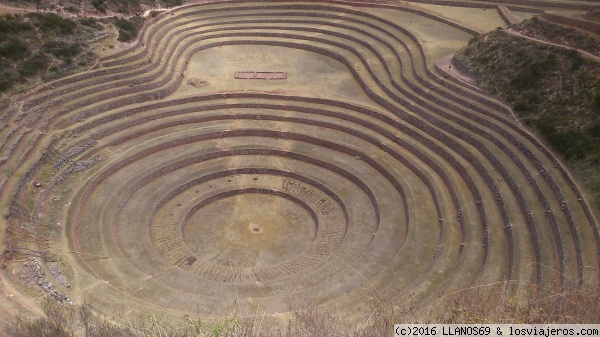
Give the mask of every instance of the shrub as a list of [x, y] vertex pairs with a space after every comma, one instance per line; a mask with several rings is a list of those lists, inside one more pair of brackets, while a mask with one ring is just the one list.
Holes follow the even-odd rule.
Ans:
[[20, 17], [16, 17], [9, 14], [5, 14], [7, 15], [0, 16], [0, 32], [5, 34], [10, 33], [20, 33], [20, 32], [33, 30], [33, 26], [31, 24], [20, 19]]
[[104, 28], [96, 19], [83, 17], [83, 18], [78, 19], [79, 23], [85, 26], [98, 30], [103, 30]]
[[593, 103], [592, 105], [595, 110], [600, 113], [600, 92], [596, 92], [593, 99]]
[[14, 72], [10, 71], [2, 71], [4, 72], [0, 72], [0, 92], [3, 92], [8, 90], [13, 87], [17, 80], [15, 77]]
[[132, 41], [136, 39], [138, 35], [140, 26], [143, 22], [143, 18], [138, 17], [134, 17], [130, 19], [116, 19], [113, 24], [119, 29], [119, 35], [118, 40], [124, 42], [128, 42]]
[[38, 27], [41, 31], [46, 32], [52, 31], [59, 34], [73, 34], [77, 25], [75, 21], [67, 18], [63, 18], [57, 14], [51, 13], [28, 13], [26, 16], [31, 18], [35, 20], [34, 25]]
[[568, 54], [571, 58], [572, 65], [571, 68], [574, 71], [579, 69], [583, 65], [584, 61], [583, 57], [581, 55], [577, 50], [573, 49], [568, 52]]
[[76, 42], [56, 41], [52, 41], [45, 43], [43, 47], [44, 51], [62, 59], [68, 58], [76, 56], [80, 53], [82, 49], [82, 45]]
[[106, 7], [106, 3], [105, 5], [104, 0], [92, 0], [92, 4], [96, 9], [97, 10], [101, 12], [105, 13], [107, 9]]
[[521, 100], [521, 101], [516, 102], [513, 107], [513, 111], [514, 110], [518, 112], [523, 112], [532, 110], [532, 107], [525, 102]]
[[520, 71], [511, 81], [510, 83], [515, 89], [519, 90], [532, 89], [536, 89], [536, 86], [543, 77], [545, 73], [552, 71], [556, 66], [556, 56], [551, 54], [545, 61], [539, 62], [534, 63]]
[[48, 65], [48, 60], [47, 56], [43, 53], [37, 53], [24, 61], [19, 72], [22, 77], [25, 78], [34, 76], [43, 72], [47, 69]]
[[4, 57], [8, 59], [19, 60], [17, 59], [22, 59], [29, 55], [30, 52], [28, 46], [18, 38], [14, 36], [10, 36], [0, 43], [0, 57]]
[[587, 130], [589, 135], [596, 138], [599, 138], [600, 141], [600, 121], [596, 121], [596, 122], [590, 125]]
[[164, 0], [164, 2], [167, 8], [168, 7], [181, 6], [183, 2], [182, 0]]

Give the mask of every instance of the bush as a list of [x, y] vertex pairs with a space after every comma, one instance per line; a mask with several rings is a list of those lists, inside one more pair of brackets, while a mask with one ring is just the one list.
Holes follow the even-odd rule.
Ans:
[[48, 32], [52, 31], [59, 34], [73, 34], [77, 25], [75, 21], [67, 18], [63, 18], [57, 14], [51, 13], [28, 13], [26, 16], [36, 21], [34, 25], [44, 32]]
[[33, 30], [33, 26], [31, 24], [20, 19], [20, 17], [16, 17], [9, 14], [5, 14], [7, 15], [0, 16], [0, 34], [14, 33], [17, 34], [24, 31], [28, 31]]
[[92, 4], [96, 9], [97, 10], [101, 12], [105, 13], [107, 9], [106, 7], [106, 3], [105, 5], [104, 0], [92, 0]]
[[516, 102], [513, 107], [513, 111], [514, 110], [518, 112], [524, 112], [532, 110], [532, 107], [525, 102], [521, 100], [521, 101]]
[[163, 1], [166, 7], [182, 6], [183, 2], [182, 0], [165, 0]]
[[577, 50], [573, 49], [571, 50], [570, 50], [568, 54], [571, 58], [572, 65], [571, 68], [574, 71], [579, 69], [583, 65], [584, 61], [583, 57], [581, 55]]
[[0, 43], [0, 57], [4, 57], [8, 59], [17, 60], [22, 59], [29, 55], [30, 52], [28, 46], [18, 38], [14, 36], [10, 36]]
[[589, 126], [587, 130], [588, 134], [592, 137], [598, 138], [600, 141], [600, 121], [597, 121]]
[[139, 29], [143, 22], [143, 18], [138, 17], [134, 17], [130, 19], [116, 19], [113, 24], [118, 28], [119, 34], [118, 41], [127, 42], [132, 41], [136, 39], [139, 33]]
[[43, 53], [37, 53], [24, 61], [19, 72], [22, 77], [25, 78], [34, 76], [43, 72], [47, 69], [48, 65], [48, 60], [47, 56]]
[[586, 131], [578, 129], [560, 129], [559, 126], [565, 123], [554, 117], [543, 117], [534, 124], [540, 132], [554, 148], [568, 160], [580, 160], [585, 158], [588, 154], [592, 153], [595, 147], [594, 142], [590, 136], [590, 129]]
[[592, 105], [595, 110], [595, 111], [600, 113], [600, 92], [597, 92], [594, 96], [593, 101], [593, 105]]
[[78, 19], [79, 23], [85, 26], [98, 30], [103, 30], [104, 28], [96, 19], [83, 17], [83, 18]]
[[545, 73], [552, 71], [556, 66], [556, 56], [551, 54], [545, 61], [539, 62], [534, 63], [520, 71], [510, 82], [514, 89], [521, 90], [532, 89], [537, 90], [536, 86], [543, 77]]
[[65, 10], [66, 11], [74, 13], [78, 13], [79, 11], [79, 9], [73, 6], [68, 6], [64, 8]]
[[46, 42], [43, 47], [44, 51], [62, 59], [69, 58], [76, 56], [82, 51], [82, 45], [76, 42], [54, 41]]
[[14, 74], [14, 72], [8, 71], [4, 72], [0, 72], [0, 92], [3, 92], [8, 90], [13, 87], [17, 80]]

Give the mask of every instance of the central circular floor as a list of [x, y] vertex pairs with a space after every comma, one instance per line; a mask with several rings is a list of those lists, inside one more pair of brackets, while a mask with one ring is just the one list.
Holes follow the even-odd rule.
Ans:
[[227, 197], [211, 203], [194, 212], [184, 225], [182, 232], [184, 241], [191, 251], [206, 261], [227, 266], [231, 265], [235, 267], [263, 267], [289, 260], [303, 252], [315, 237], [317, 225], [308, 210], [303, 205], [279, 196], [258, 194], [253, 193]]

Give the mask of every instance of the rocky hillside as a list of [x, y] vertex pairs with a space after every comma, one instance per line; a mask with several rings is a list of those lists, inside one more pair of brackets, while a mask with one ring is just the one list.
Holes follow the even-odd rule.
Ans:
[[104, 27], [93, 20], [80, 19], [74, 20], [51, 13], [29, 13], [23, 16], [8, 14], [0, 17], [0, 91], [4, 92], [21, 84], [26, 84], [32, 79], [48, 80], [68, 74], [81, 67], [91, 65], [97, 56], [89, 50], [89, 43], [99, 36]]
[[[468, 46], [457, 53], [455, 59], [478, 79], [478, 85], [512, 105], [513, 109], [520, 119], [547, 140], [550, 146], [560, 153], [585, 183], [593, 196], [596, 206], [600, 205], [600, 62], [588, 57], [573, 49], [563, 48], [536, 42], [512, 35], [500, 29], [473, 39]], [[591, 35], [583, 36], [571, 30], [563, 30], [558, 26], [534, 19], [511, 29], [534, 35], [538, 38], [554, 37], [555, 42], [586, 50], [589, 46], [597, 47], [600, 43], [600, 38]], [[597, 50], [588, 50], [593, 53]]]
[[21, 7], [30, 7], [45, 9], [54, 9], [58, 6], [64, 11], [68, 13], [93, 14], [101, 15], [104, 14], [114, 14], [116, 13], [128, 15], [132, 15], [139, 14], [145, 10], [160, 7], [170, 7], [182, 5], [183, 0], [91, 0], [59, 0], [55, 1], [43, 0], [2, 0], [0, 3], [12, 6]]
[[93, 65], [98, 56], [94, 51], [92, 47], [95, 43], [115, 34], [108, 31], [118, 31], [118, 40], [127, 42], [135, 39], [144, 20], [140, 17], [134, 17], [129, 19], [116, 17], [99, 19], [86, 17], [74, 18], [49, 12], [30, 12], [22, 15], [18, 14], [6, 14], [0, 16], [0, 93], [5, 93], [11, 90], [26, 89], [32, 85], [62, 77], [87, 68]]

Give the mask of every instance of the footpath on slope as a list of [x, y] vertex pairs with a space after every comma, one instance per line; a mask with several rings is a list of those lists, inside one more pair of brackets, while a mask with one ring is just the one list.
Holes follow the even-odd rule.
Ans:
[[562, 48], [570, 50], [576, 50], [583, 55], [596, 61], [600, 63], [600, 57], [593, 54], [584, 50], [575, 48], [565, 45], [552, 42], [546, 40], [540, 39], [525, 35], [512, 29], [513, 28], [508, 28], [504, 31], [509, 34], [527, 39], [533, 41]]

